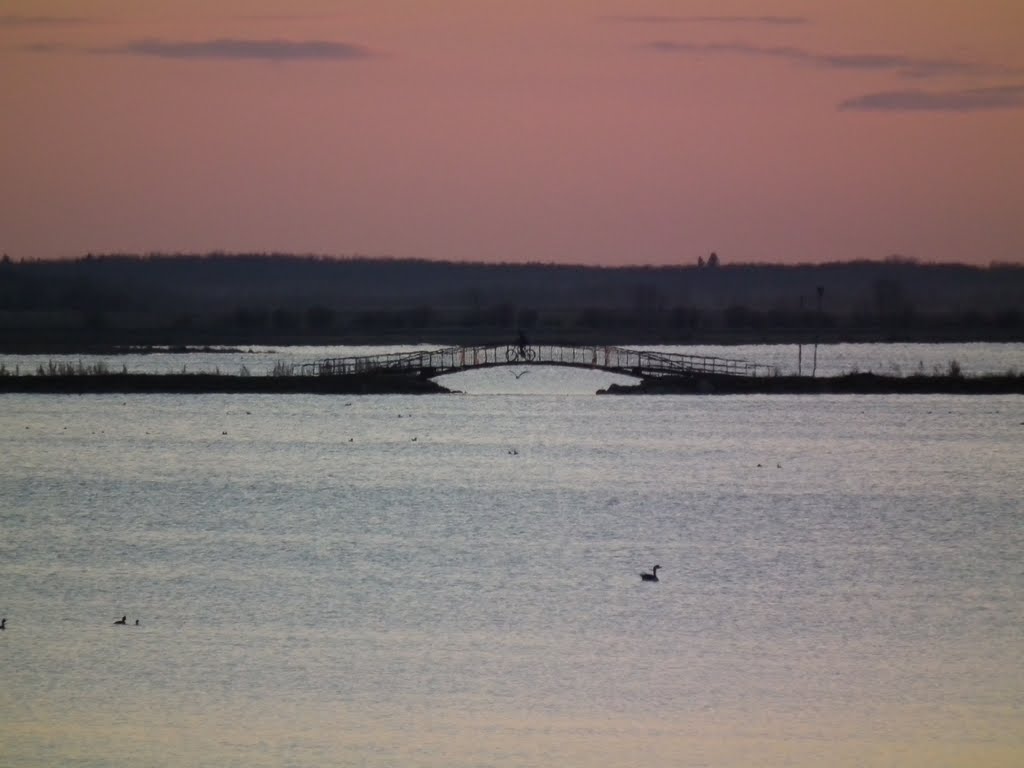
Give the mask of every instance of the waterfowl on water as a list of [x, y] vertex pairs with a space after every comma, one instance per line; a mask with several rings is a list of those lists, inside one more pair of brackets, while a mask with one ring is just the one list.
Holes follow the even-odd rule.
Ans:
[[126, 615], [121, 617], [121, 619], [114, 622], [115, 625], [126, 625], [127, 621], [126, 620]]
[[659, 565], [655, 565], [652, 569], [652, 573], [641, 572], [640, 576], [643, 581], [649, 581], [658, 582], [659, 579], [656, 572], [662, 567]]
[[6, 618], [2, 618], [4, 619], [0, 619], [0, 630], [5, 630]]

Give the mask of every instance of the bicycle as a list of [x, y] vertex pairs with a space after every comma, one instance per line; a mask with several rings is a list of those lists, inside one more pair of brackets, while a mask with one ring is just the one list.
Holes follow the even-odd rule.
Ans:
[[513, 344], [507, 347], [506, 352], [506, 360], [511, 363], [514, 362], [532, 362], [536, 360], [537, 354], [536, 350], [531, 347]]

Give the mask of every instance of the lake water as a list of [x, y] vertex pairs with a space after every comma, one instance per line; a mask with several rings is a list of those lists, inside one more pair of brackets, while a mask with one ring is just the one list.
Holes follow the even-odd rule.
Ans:
[[[1019, 768], [1024, 762], [1024, 496], [1024, 397], [900, 396], [593, 397], [596, 375], [539, 369], [516, 380], [508, 368], [451, 377], [455, 389], [493, 392], [532, 381], [536, 394], [428, 396], [0, 396], [0, 617], [0, 764], [15, 766], [606, 766], [934, 766]], [[660, 563], [660, 583], [641, 583], [638, 572]]]

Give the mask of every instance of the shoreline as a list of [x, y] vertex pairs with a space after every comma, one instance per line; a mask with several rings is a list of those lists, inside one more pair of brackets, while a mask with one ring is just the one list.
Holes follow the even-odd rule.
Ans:
[[823, 395], [957, 394], [978, 395], [1024, 394], [1024, 375], [1002, 374], [975, 376], [951, 375], [913, 375], [904, 377], [879, 375], [872, 373], [851, 373], [837, 376], [823, 377], [791, 376], [745, 377], [716, 376], [648, 378], [635, 385], [614, 384], [596, 393], [600, 395], [740, 395], [746, 394]]
[[[429, 379], [399, 374], [363, 374], [343, 376], [248, 376], [201, 373], [136, 374], [132, 373], [67, 373], [63, 374], [0, 375], [0, 394], [266, 394], [452, 394], [457, 393]], [[755, 377], [709, 376], [649, 378], [632, 385], [615, 384], [597, 391], [595, 395], [835, 395], [944, 394], [989, 395], [1024, 394], [1024, 375], [1005, 374], [980, 376], [940, 375], [884, 376], [871, 373], [856, 373], [830, 377], [780, 376]]]
[[17, 393], [28, 394], [325, 394], [357, 395], [362, 394], [451, 394], [451, 390], [428, 379], [396, 374], [382, 374], [339, 376], [249, 376], [203, 373], [168, 373], [164, 374], [136, 373], [73, 373], [69, 374], [0, 375], [0, 394]]
[[[436, 344], [440, 347], [486, 345], [515, 341], [515, 330], [501, 332], [443, 328], [399, 332], [365, 332], [334, 334], [261, 334], [92, 333], [0, 333], [0, 355], [109, 355], [165, 353], [184, 354], [231, 351], [246, 353], [254, 347], [333, 346], [372, 346]], [[870, 344], [918, 343], [922, 344], [1021, 343], [1024, 339], [1022, 333], [997, 329], [846, 329], [824, 328], [817, 331], [801, 329], [715, 330], [677, 332], [649, 329], [603, 329], [599, 332], [530, 330], [531, 342], [539, 344], [635, 346], [706, 346]]]

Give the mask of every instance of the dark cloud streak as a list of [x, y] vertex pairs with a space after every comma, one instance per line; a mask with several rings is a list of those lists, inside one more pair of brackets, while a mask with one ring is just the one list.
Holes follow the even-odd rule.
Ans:
[[58, 43], [41, 42], [28, 44], [20, 47], [20, 50], [30, 53], [46, 54], [59, 53], [63, 53], [73, 49], [66, 45]]
[[95, 53], [115, 54], [183, 60], [253, 60], [276, 61], [339, 61], [363, 59], [372, 55], [368, 49], [354, 44], [319, 40], [291, 41], [275, 39], [255, 40], [222, 38], [213, 40], [196, 42], [149, 39], [134, 41], [120, 46], [95, 50]]
[[806, 17], [796, 16], [769, 15], [749, 16], [715, 16], [711, 15], [703, 16], [645, 15], [618, 15], [602, 17], [606, 20], [623, 23], [648, 24], [731, 24], [774, 25], [787, 26], [805, 24], [810, 21]]
[[942, 91], [907, 90], [876, 92], [844, 101], [839, 106], [839, 110], [882, 111], [922, 111], [969, 112], [1024, 108], [1024, 85], [1007, 85]]
[[48, 28], [64, 26], [72, 26], [99, 23], [98, 19], [82, 17], [23, 16], [15, 15], [0, 15], [0, 28]]
[[705, 44], [665, 41], [655, 41], [647, 45], [650, 49], [660, 52], [699, 55], [734, 55], [778, 59], [804, 65], [826, 68], [868, 71], [894, 71], [906, 77], [927, 77], [984, 74], [983, 69], [975, 63], [945, 58], [917, 58], [900, 54], [843, 54], [821, 53], [790, 46], [761, 46], [743, 43], [717, 43]]

